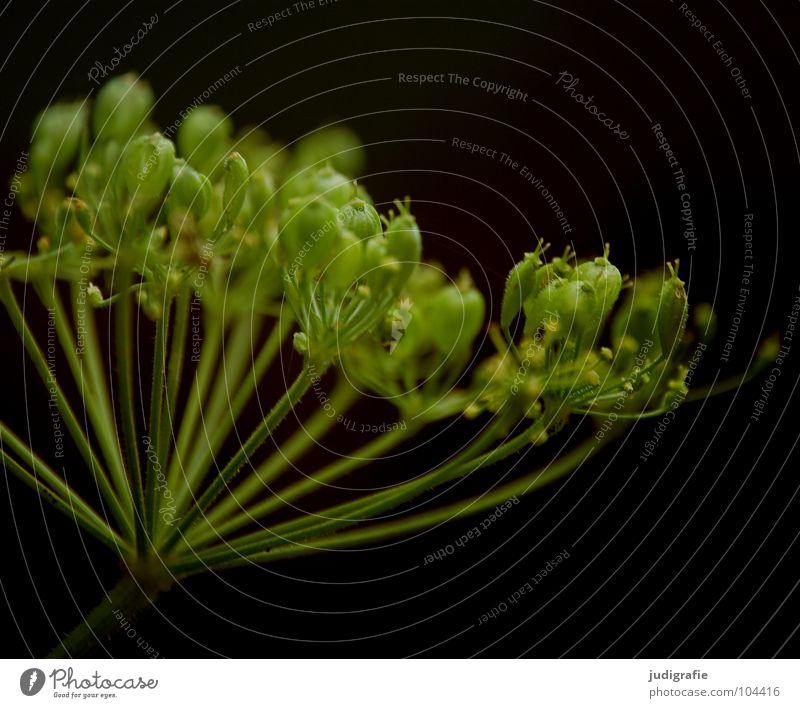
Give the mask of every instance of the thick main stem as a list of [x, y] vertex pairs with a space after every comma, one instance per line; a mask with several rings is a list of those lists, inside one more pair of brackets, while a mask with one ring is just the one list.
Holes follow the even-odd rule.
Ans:
[[47, 658], [54, 659], [76, 658], [87, 655], [105, 640], [109, 639], [124, 628], [128, 629], [136, 618], [153, 605], [159, 595], [168, 590], [173, 580], [162, 575], [151, 577], [135, 577], [127, 573], [106, 596], [51, 652]]

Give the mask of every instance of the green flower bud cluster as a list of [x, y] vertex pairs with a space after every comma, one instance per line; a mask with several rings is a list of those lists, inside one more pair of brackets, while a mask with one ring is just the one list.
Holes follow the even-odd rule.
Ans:
[[[495, 335], [497, 353], [484, 362], [476, 373], [473, 389], [476, 397], [471, 413], [486, 409], [497, 412], [510, 406], [517, 418], [527, 417], [537, 421], [537, 441], [546, 440], [548, 430], [557, 429], [571, 413], [612, 411], [640, 413], [660, 405], [682, 385], [684, 368], [680, 364], [687, 356], [685, 332], [688, 306], [684, 284], [669, 263], [667, 278], [651, 273], [633, 283], [615, 315], [610, 318], [624, 285], [620, 271], [610, 262], [608, 246], [603, 256], [575, 264], [572, 250], [546, 264], [544, 258], [545, 246], [541, 245], [512, 269], [507, 280], [499, 323], [506, 341]], [[515, 342], [511, 330], [519, 315], [524, 316], [524, 333], [520, 343]], [[609, 318], [610, 347], [602, 344]]]
[[388, 398], [407, 415], [424, 414], [431, 419], [451, 410], [448, 404], [455, 384], [462, 375], [472, 356], [474, 342], [483, 329], [486, 313], [484, 296], [475, 287], [468, 272], [462, 272], [456, 282], [452, 282], [441, 267], [435, 264], [423, 264], [414, 270], [399, 296], [392, 304], [378, 328], [366, 334], [342, 353], [342, 366], [348, 378], [360, 387]]

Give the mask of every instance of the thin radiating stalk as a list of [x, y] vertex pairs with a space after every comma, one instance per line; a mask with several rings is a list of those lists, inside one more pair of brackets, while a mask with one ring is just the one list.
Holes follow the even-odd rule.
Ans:
[[184, 517], [173, 535], [166, 540], [163, 550], [168, 551], [174, 546], [185, 532], [229, 484], [241, 468], [277, 428], [292, 408], [296, 405], [318, 377], [323, 375], [330, 364], [326, 364], [314, 368], [304, 367], [294, 382], [232, 458], [214, 479], [205, 491]]
[[[223, 546], [217, 546], [198, 554], [199, 560], [208, 563], [217, 563], [229, 558], [260, 552], [296, 539], [328, 533], [370, 519], [370, 515], [378, 514], [396, 507], [435, 486], [459, 474], [464, 474], [476, 465], [486, 466], [486, 456], [491, 456], [492, 462], [501, 459], [498, 448], [484, 456], [480, 455], [496, 438], [496, 434], [505, 424], [502, 415], [493, 421], [475, 441], [449, 462], [414, 480], [390, 489], [368, 495], [357, 500], [326, 509], [308, 518], [301, 518], [286, 522], [271, 529], [252, 533]], [[512, 440], [520, 447], [530, 441], [527, 431]]]
[[161, 445], [158, 451], [158, 460], [163, 469], [167, 462], [167, 451], [170, 446], [170, 439], [174, 443], [173, 422], [177, 412], [177, 400], [182, 378], [185, 350], [185, 345], [189, 319], [189, 304], [192, 290], [183, 287], [175, 299], [175, 324], [170, 339], [170, 351], [167, 369], [167, 385], [165, 407], [166, 415], [162, 415], [162, 428], [159, 438]]
[[[301, 539], [295, 539], [259, 552], [229, 557], [218, 562], [203, 552], [194, 558], [177, 562], [170, 570], [181, 577], [202, 572], [291, 558], [323, 550], [347, 549], [383, 541], [432, 528], [436, 525], [491, 509], [515, 497], [522, 496], [553, 482], [576, 470], [589, 458], [622, 433], [626, 426], [622, 424], [601, 441], [590, 439], [556, 461], [500, 486], [489, 492], [472, 498], [394, 520], [381, 522], [365, 527], [325, 535], [310, 534]], [[522, 436], [518, 436], [507, 444], [481, 456], [472, 466], [472, 472], [512, 454], [509, 450], [518, 450], [517, 443]]]
[[157, 321], [154, 348], [148, 429], [150, 446], [155, 454], [147, 454], [147, 461], [144, 496], [145, 526], [148, 538], [152, 536], [157, 503], [158, 472], [160, 471], [158, 452], [161, 448], [162, 420], [165, 383], [166, 345], [170, 320], [171, 300], [166, 303], [162, 317]]
[[[11, 470], [20, 480], [63, 513], [79, 522], [93, 535], [116, 552], [126, 552], [129, 548], [124, 539], [103, 519], [53, 470], [30, 450], [28, 446], [4, 425], [0, 421], [0, 455]], [[30, 470], [14, 459], [5, 450], [6, 446], [22, 460], [30, 464]]]
[[[229, 416], [222, 416], [217, 426], [212, 432], [213, 436], [212, 440], [216, 451], [231, 432], [237, 419], [251, 399], [257, 387], [262, 380], [280, 349], [281, 345], [292, 328], [293, 322], [291, 318], [283, 315], [271, 331], [266, 341], [252, 365], [251, 374], [244, 377], [232, 401], [229, 405]], [[201, 466], [205, 467], [212, 461], [207, 458]]]
[[88, 373], [84, 377], [84, 371], [78, 356], [76, 343], [68, 323], [68, 315], [55, 286], [51, 290], [43, 285], [35, 283], [35, 288], [45, 306], [53, 311], [55, 328], [74, 380], [80, 392], [84, 411], [88, 412], [89, 417], [96, 433], [118, 497], [125, 505], [132, 521], [133, 517], [133, 510], [131, 494], [121, 457], [113, 423], [113, 417], [104, 414], [98, 385]]
[[206, 517], [189, 531], [188, 539], [191, 545], [199, 544], [247, 524], [254, 519], [241, 507], [261, 492], [269, 490], [269, 486], [277, 477], [288, 469], [312, 447], [317, 444], [336, 423], [337, 415], [343, 415], [357, 399], [358, 393], [348, 382], [340, 382], [330, 395], [330, 412], [324, 408], [319, 409], [288, 438], [272, 455], [225, 497], [212, 507]]
[[45, 387], [50, 390], [52, 399], [64, 420], [68, 430], [80, 453], [96, 481], [100, 492], [126, 536], [132, 537], [130, 521], [113, 489], [110, 481], [81, 426], [55, 378], [50, 376], [49, 368], [44, 356], [29, 328], [23, 316], [7, 278], [0, 277], [0, 298], [10, 316], [15, 327], [23, 342], [23, 346], [30, 357]]
[[138, 449], [138, 442], [135, 421], [135, 406], [133, 390], [133, 360], [134, 350], [131, 344], [133, 335], [131, 295], [127, 292], [132, 282], [132, 272], [124, 265], [119, 275], [119, 289], [124, 294], [114, 306], [116, 310], [114, 321], [118, 376], [119, 406], [129, 474], [131, 481], [136, 531], [137, 549], [141, 555], [146, 555], [148, 551], [147, 535], [145, 527], [145, 508], [143, 482]]
[[[224, 325], [222, 315], [215, 310], [207, 310], [203, 338], [198, 357], [198, 366], [195, 372], [195, 377], [181, 418], [177, 440], [169, 465], [167, 477], [168, 487], [176, 498], [184, 498], [187, 494], [184, 467], [195, 433], [195, 429], [212, 380], [218, 360], [222, 337], [224, 336]], [[189, 304], [190, 313], [194, 318], [195, 304], [193, 299]], [[194, 322], [191, 328], [194, 332]]]
[[188, 478], [194, 481], [202, 476], [209, 466], [227, 436], [229, 425], [234, 423], [235, 419], [226, 414], [230, 409], [231, 392], [238, 389], [241, 381], [245, 378], [245, 370], [248, 362], [251, 358], [252, 336], [251, 321], [241, 316], [233, 326], [224, 349], [221, 361], [221, 370], [219, 378], [212, 390], [208, 404], [201, 412], [201, 426], [203, 442], [196, 445], [184, 467]]

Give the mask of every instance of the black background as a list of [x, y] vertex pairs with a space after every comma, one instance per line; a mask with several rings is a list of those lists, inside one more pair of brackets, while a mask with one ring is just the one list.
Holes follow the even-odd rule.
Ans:
[[[83, 96], [93, 87], [86, 74], [96, 60], [105, 64], [154, 11], [160, 20], [116, 71], [139, 70], [161, 97], [155, 113], [164, 126], [209, 85], [237, 65], [243, 70], [211, 99], [229, 111], [238, 125], [261, 124], [286, 143], [330, 120], [345, 120], [368, 145], [368, 167], [362, 180], [379, 203], [411, 193], [429, 257], [443, 261], [451, 272], [468, 265], [497, 315], [504, 273], [539, 236], [562, 248], [570, 237], [580, 256], [594, 254], [609, 240], [616, 264], [632, 274], [680, 257], [692, 302], [714, 301], [722, 340], [729, 330], [744, 261], [743, 214], [755, 214], [755, 281], [730, 364], [719, 362], [720, 342], [709, 350], [695, 381], [706, 382], [745, 370], [760, 339], [784, 328], [800, 279], [793, 253], [798, 231], [797, 184], [800, 156], [793, 122], [798, 114], [798, 38], [790, 4], [772, 0], [690, 3], [740, 66], [753, 99], [744, 99], [716, 53], [679, 10], [680, 3], [595, 1], [419, 2], [384, 3], [343, 0], [284, 18], [272, 27], [250, 32], [247, 25], [286, 7], [285, 3], [33, 3], [11, 0], [1, 19], [3, 106], [0, 171], [10, 177], [38, 110], [58, 97]], [[653, 421], [636, 425], [627, 438], [562, 483], [526, 498], [478, 539], [444, 560], [423, 567], [424, 556], [452, 543], [477, 522], [468, 518], [383, 548], [315, 556], [191, 579], [162, 598], [156, 610], [136, 621], [137, 632], [163, 656], [765, 656], [798, 654], [797, 412], [791, 409], [799, 352], [793, 349], [760, 422], [748, 424], [760, 381], [721, 397], [683, 408], [648, 464], [637, 463]], [[114, 558], [9, 476], [2, 500], [4, 650], [9, 656], [42, 655], [95, 604], [119, 574]], [[1, 418], [46, 445], [48, 422], [37, 380], [33, 380], [7, 318], [2, 318]], [[499, 149], [544, 178], [574, 228], [565, 238], [545, 201], [509, 166], [450, 146], [454, 136]], [[688, 178], [698, 238], [697, 250], [687, 252], [676, 188], [650, 127], [661, 122]], [[398, 72], [475, 75], [528, 92], [526, 103], [488, 94], [473, 86], [398, 84]], [[631, 133], [625, 143], [611, 134], [555, 86], [554, 74], [566, 69], [581, 79], [581, 88]], [[368, 475], [393, 475], [434, 459], [465, 436], [465, 423], [392, 466], [373, 466]], [[518, 604], [479, 628], [477, 621], [566, 548], [571, 556]], [[551, 444], [513, 461], [523, 471], [550, 460], [569, 439], [591, 434], [588, 422], [575, 423]], [[143, 656], [136, 643], [122, 636], [103, 645], [98, 655]], [[7, 248], [29, 248], [31, 229], [17, 213]], [[466, 486], [476, 493], [508, 466], [489, 469]], [[386, 410], [363, 405], [357, 415], [380, 420]]]

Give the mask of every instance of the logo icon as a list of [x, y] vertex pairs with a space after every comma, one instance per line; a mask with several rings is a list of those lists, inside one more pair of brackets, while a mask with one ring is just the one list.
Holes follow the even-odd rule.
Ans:
[[27, 696], [31, 696], [35, 695], [43, 688], [45, 681], [45, 676], [44, 672], [36, 668], [32, 668], [23, 672], [20, 678], [20, 688], [23, 694]]

